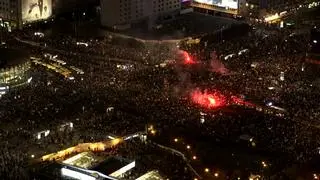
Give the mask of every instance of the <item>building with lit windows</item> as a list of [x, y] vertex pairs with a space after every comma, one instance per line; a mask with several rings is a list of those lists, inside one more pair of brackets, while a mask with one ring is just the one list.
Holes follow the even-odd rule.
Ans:
[[97, 6], [98, 4], [97, 0], [52, 0], [52, 6], [54, 13], [54, 14], [58, 14], [62, 13], [71, 12], [78, 9], [82, 9], [91, 6]]
[[[229, 16], [232, 15], [237, 17], [238, 16], [249, 18], [252, 20], [263, 19], [266, 17], [271, 17], [271, 19], [280, 19], [276, 16], [281, 16], [282, 17], [290, 12], [294, 12], [299, 8], [310, 8], [320, 6], [320, 2], [316, 0], [257, 0], [191, 0], [190, 6], [194, 8], [194, 11], [214, 15], [216, 14]], [[188, 5], [189, 1], [186, 1]]]
[[145, 20], [151, 22], [155, 21], [159, 18], [176, 14], [180, 14], [179, 13], [181, 6], [181, 0], [100, 0], [101, 10], [101, 22], [102, 26], [109, 27], [116, 29], [129, 28], [132, 24], [141, 22]]
[[195, 11], [204, 12], [211, 14], [215, 14], [218, 13], [228, 15], [233, 15], [235, 16], [239, 14], [240, 8], [240, 7], [245, 5], [245, 0], [193, 0], [191, 4], [192, 7], [195, 8]]
[[52, 14], [52, 0], [0, 0], [0, 24], [2, 27], [6, 27], [9, 31], [13, 28], [20, 28], [24, 25], [23, 24], [35, 21], [43, 20], [49, 18]]
[[295, 0], [267, 0], [266, 2], [267, 8], [268, 10], [273, 11], [282, 11], [299, 4], [299, 3], [303, 3], [303, 1]]
[[247, 11], [249, 16], [251, 14], [254, 16], [259, 16], [261, 17], [267, 15], [274, 15], [277, 13], [285, 12], [289, 12], [294, 10], [298, 10], [300, 8], [307, 8], [312, 9], [310, 8], [316, 7], [320, 5], [320, 2], [316, 0], [245, 0], [245, 5], [246, 13]]
[[12, 27], [16, 27], [20, 26], [19, 22], [21, 22], [22, 23], [20, 14], [21, 12], [21, 1], [15, 0], [0, 0], [0, 24], [2, 28], [7, 28], [10, 32]]
[[256, 19], [260, 17], [265, 15], [266, 7], [266, 0], [246, 0], [239, 3], [239, 15], [240, 15], [247, 18]]
[[1, 53], [0, 60], [0, 96], [4, 94], [8, 91], [19, 86], [25, 85], [31, 81], [30, 71], [31, 65], [29, 58], [27, 54], [18, 50], [12, 49], [0, 48], [0, 55]]

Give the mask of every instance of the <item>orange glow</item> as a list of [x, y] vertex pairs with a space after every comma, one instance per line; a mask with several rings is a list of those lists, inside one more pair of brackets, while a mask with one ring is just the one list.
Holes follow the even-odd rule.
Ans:
[[42, 156], [41, 160], [44, 161], [52, 161], [64, 159], [67, 156], [71, 154], [84, 152], [89, 150], [90, 151], [100, 152], [101, 151], [105, 151], [105, 149], [115, 146], [122, 142], [123, 142], [121, 138], [117, 138], [110, 141], [105, 142], [89, 143], [82, 143], [77, 145], [73, 147], [68, 148], [57, 152]]
[[116, 145], [120, 143], [121, 141], [121, 139], [117, 138], [118, 139], [114, 139], [111, 141], [112, 145]]

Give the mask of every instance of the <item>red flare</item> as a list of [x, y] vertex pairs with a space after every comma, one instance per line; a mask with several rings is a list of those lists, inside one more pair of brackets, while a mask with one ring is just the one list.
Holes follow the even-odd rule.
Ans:
[[196, 62], [188, 52], [181, 50], [180, 51], [181, 55], [182, 53], [183, 63], [186, 64], [195, 64]]
[[198, 90], [194, 90], [196, 91], [191, 92], [191, 98], [193, 102], [201, 106], [211, 109], [211, 108], [215, 108], [219, 107], [224, 106], [226, 105], [226, 101], [224, 96], [221, 94], [217, 92], [212, 93], [202, 92]]

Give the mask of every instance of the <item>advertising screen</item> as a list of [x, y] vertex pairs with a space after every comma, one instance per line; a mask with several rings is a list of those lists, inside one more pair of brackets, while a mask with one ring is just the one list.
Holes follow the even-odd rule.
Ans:
[[25, 22], [30, 22], [39, 20], [44, 19], [46, 19], [52, 15], [52, 0], [22, 0], [22, 21]]
[[195, 2], [211, 5], [222, 7], [234, 9], [238, 9], [238, 0], [194, 0], [194, 2]]

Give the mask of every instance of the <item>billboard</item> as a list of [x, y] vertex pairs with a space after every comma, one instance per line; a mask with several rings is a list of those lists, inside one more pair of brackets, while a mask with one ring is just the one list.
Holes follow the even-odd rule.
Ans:
[[194, 2], [206, 4], [211, 5], [227, 8], [234, 9], [238, 9], [238, 0], [194, 0]]
[[30, 22], [39, 20], [46, 19], [52, 15], [52, 0], [22, 0], [21, 4], [22, 6], [22, 21], [25, 22]]

